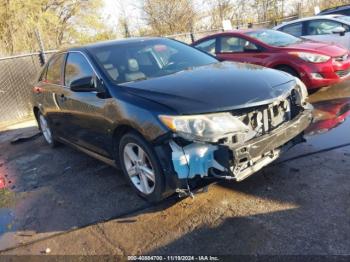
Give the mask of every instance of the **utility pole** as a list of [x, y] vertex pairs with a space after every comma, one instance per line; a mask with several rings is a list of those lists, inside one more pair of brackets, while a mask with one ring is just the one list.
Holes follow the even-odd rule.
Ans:
[[299, 2], [297, 5], [297, 10], [298, 8], [297, 12], [298, 10], [298, 18], [301, 18], [302, 16], [302, 2]]
[[34, 29], [35, 35], [37, 39], [39, 47], [39, 61], [42, 66], [44, 65], [46, 61], [46, 57], [44, 51], [44, 47], [40, 33], [38, 29], [36, 27], [35, 31]]

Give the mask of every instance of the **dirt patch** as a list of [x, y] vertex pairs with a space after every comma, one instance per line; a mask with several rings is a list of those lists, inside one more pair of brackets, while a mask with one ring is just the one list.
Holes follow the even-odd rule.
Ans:
[[0, 208], [9, 208], [15, 205], [16, 201], [16, 199], [18, 199], [15, 195], [15, 193], [7, 189], [1, 189], [0, 192]]

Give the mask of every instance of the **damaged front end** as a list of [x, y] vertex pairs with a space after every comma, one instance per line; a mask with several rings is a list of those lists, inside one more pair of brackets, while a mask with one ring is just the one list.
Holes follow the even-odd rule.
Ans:
[[189, 189], [188, 182], [193, 179], [210, 177], [230, 180], [241, 181], [259, 170], [279, 157], [282, 151], [298, 143], [303, 141], [303, 132], [309, 125], [312, 119], [312, 106], [306, 102], [307, 94], [306, 88], [299, 80], [292, 89], [268, 103], [237, 109], [231, 112], [191, 116], [159, 116], [162, 122], [173, 131], [173, 136], [167, 140], [166, 149], [160, 153], [162, 160], [169, 159], [171, 153], [171, 161], [163, 161], [164, 171], [173, 175], [170, 184], [171, 189]]

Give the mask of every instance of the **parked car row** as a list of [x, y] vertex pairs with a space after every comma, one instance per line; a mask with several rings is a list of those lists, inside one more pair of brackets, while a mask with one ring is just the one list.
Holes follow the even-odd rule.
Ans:
[[326, 14], [290, 21], [277, 26], [272, 30], [266, 29], [234, 30], [208, 36], [198, 40], [191, 45], [214, 56], [221, 60], [251, 63], [285, 71], [301, 79], [310, 90], [315, 90], [321, 87], [335, 84], [346, 79], [350, 76], [350, 61], [349, 57], [350, 41], [350, 16], [347, 15], [350, 9], [349, 5], [336, 8], [328, 9], [319, 14]]
[[350, 64], [349, 51], [345, 48], [335, 45], [305, 40], [282, 32], [266, 29], [252, 29], [248, 30], [237, 30], [229, 32], [225, 32], [208, 36], [193, 43], [193, 46], [201, 50], [209, 53], [215, 56], [222, 61], [226, 60], [231, 61], [250, 63], [281, 70], [286, 72], [301, 79], [309, 89], [314, 89], [334, 84], [350, 76]]
[[120, 168], [134, 190], [149, 201], [158, 201], [174, 193], [189, 194], [198, 180], [215, 179], [242, 181], [279, 157], [283, 151], [303, 140], [303, 132], [312, 122], [312, 107], [307, 101], [308, 93], [305, 84], [311, 89], [338, 82], [348, 77], [350, 64], [348, 50], [339, 46], [306, 40], [279, 31], [262, 29], [226, 32], [209, 36], [194, 43], [192, 47], [177, 41], [161, 38], [140, 38], [103, 42], [61, 51], [52, 56], [43, 69], [33, 89], [33, 111], [46, 142], [53, 147], [60, 143], [68, 144], [108, 164]]

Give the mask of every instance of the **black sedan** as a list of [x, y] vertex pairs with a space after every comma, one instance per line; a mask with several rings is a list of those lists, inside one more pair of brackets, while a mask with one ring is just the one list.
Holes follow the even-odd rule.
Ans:
[[303, 83], [286, 73], [262, 67], [246, 64], [226, 62], [221, 63], [211, 56], [177, 41], [160, 38], [139, 38], [104, 42], [66, 50], [56, 53], [45, 66], [33, 90], [33, 109], [40, 128], [48, 144], [53, 147], [61, 142], [71, 145], [84, 152], [109, 164], [120, 168], [138, 194], [150, 201], [158, 201], [174, 192], [189, 193], [197, 181], [206, 178], [233, 180], [240, 181], [257, 171], [277, 158], [283, 149], [302, 140], [302, 132], [310, 124], [312, 110], [306, 100], [307, 92]]

